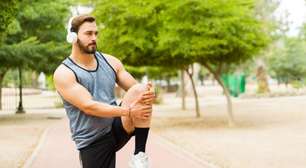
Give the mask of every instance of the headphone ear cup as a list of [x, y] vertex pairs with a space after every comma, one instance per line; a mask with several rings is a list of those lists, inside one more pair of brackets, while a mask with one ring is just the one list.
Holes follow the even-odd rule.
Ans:
[[77, 40], [77, 33], [73, 32], [68, 32], [66, 39], [68, 43], [75, 43]]

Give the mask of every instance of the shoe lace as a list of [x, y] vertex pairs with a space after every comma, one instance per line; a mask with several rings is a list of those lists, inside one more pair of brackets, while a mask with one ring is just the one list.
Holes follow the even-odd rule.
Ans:
[[143, 164], [147, 164], [148, 158], [148, 156], [147, 155], [143, 153], [139, 153], [136, 157], [137, 157], [137, 161], [138, 160], [140, 164], [145, 165]]

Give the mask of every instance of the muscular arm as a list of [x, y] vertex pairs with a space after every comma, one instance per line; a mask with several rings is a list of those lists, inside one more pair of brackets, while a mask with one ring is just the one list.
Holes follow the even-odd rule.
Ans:
[[57, 69], [54, 74], [54, 83], [57, 90], [64, 99], [70, 103], [78, 108], [86, 114], [101, 117], [107, 117], [124, 116], [128, 116], [129, 114], [129, 110], [125, 108], [117, 106], [113, 106], [105, 103], [98, 102], [93, 100], [91, 95], [87, 90], [86, 88], [85, 88], [77, 82], [74, 75], [72, 71], [63, 65], [60, 65]]
[[110, 55], [106, 54], [103, 55], [105, 55], [107, 59], [115, 70], [116, 71], [117, 79], [117, 83], [120, 87], [126, 91], [134, 85], [138, 83], [132, 75], [128, 72], [126, 70], [121, 62], [121, 61], [114, 57]]
[[[121, 61], [114, 57], [110, 55], [104, 54], [105, 55], [107, 60], [110, 62], [111, 66], [115, 69], [117, 77], [117, 83], [120, 87], [126, 91], [127, 91], [134, 85], [138, 83], [132, 76], [131, 74], [126, 71]], [[155, 97], [154, 92], [151, 90], [147, 90], [149, 91], [144, 92], [141, 97], [141, 102], [143, 102], [145, 104], [153, 106], [151, 105], [153, 104]], [[148, 89], [152, 89], [152, 85], [151, 84], [147, 84]]]

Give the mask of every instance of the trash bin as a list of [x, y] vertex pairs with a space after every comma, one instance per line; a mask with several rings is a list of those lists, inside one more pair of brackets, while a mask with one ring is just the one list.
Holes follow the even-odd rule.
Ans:
[[237, 76], [233, 75], [229, 75], [229, 80], [228, 78], [229, 84], [229, 89], [232, 96], [237, 97], [238, 97], [239, 93], [239, 87], [238, 80]]
[[245, 92], [246, 80], [246, 79], [245, 75], [238, 75], [239, 90], [240, 93], [244, 93]]
[[225, 87], [227, 87], [229, 91], [231, 96], [238, 97], [240, 93], [244, 93], [245, 91], [245, 86], [246, 82], [245, 79], [245, 75], [239, 75], [227, 74], [223, 74], [221, 77], [221, 78], [224, 83]]
[[223, 74], [222, 76], [221, 74], [221, 79], [223, 82], [225, 87], [229, 88], [228, 74], [227, 76], [227, 74]]

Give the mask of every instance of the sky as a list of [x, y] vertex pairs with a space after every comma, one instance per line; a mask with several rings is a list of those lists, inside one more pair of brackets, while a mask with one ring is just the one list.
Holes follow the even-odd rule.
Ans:
[[299, 29], [306, 20], [306, 5], [305, 0], [280, 0], [281, 2], [279, 8], [276, 12], [276, 16], [279, 16], [284, 15], [284, 14], [286, 10], [289, 14], [288, 20], [289, 20], [290, 25], [290, 29], [288, 33], [289, 36], [294, 36], [298, 35], [299, 31]]

